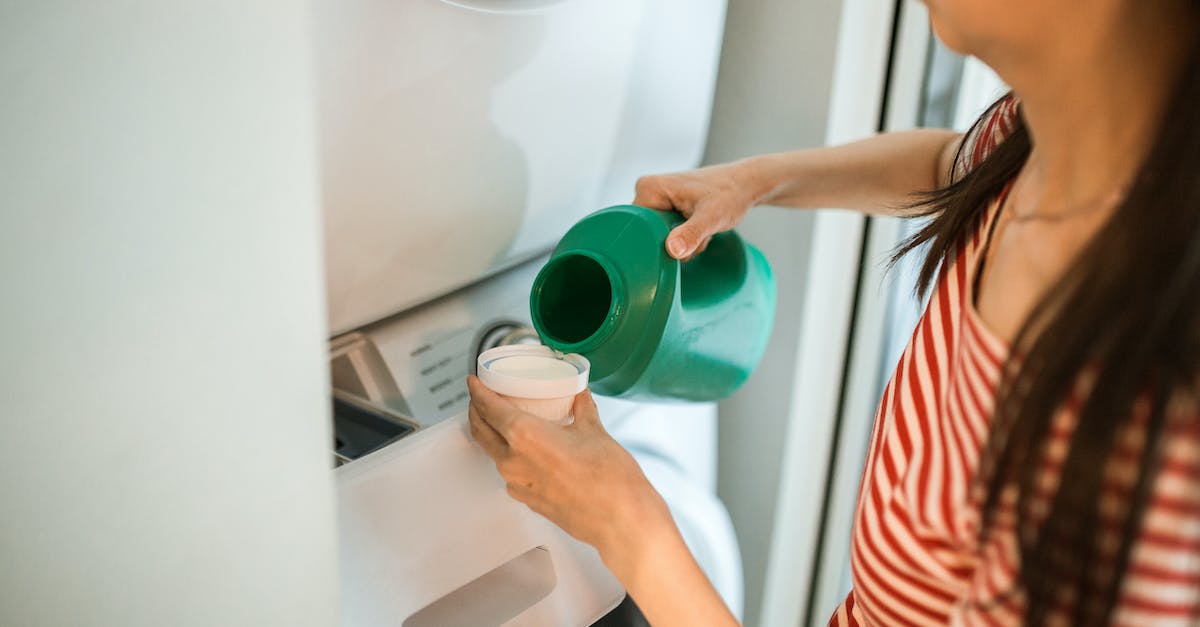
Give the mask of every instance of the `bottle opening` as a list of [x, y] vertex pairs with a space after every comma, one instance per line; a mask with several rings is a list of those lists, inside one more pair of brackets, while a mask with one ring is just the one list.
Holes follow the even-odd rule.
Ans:
[[563, 344], [576, 344], [592, 336], [601, 328], [608, 316], [613, 301], [613, 285], [606, 270], [595, 260], [587, 256], [575, 254], [562, 256], [551, 261], [540, 275], [540, 286], [535, 297], [535, 320], [540, 320], [541, 326], [540, 331], [553, 341]]

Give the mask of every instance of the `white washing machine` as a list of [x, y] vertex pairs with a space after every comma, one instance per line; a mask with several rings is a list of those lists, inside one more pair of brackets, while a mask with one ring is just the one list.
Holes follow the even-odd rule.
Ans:
[[[725, 0], [525, 0], [321, 0], [315, 13], [324, 223], [334, 403], [342, 616], [344, 625], [589, 625], [620, 603], [625, 593], [592, 550], [506, 496], [502, 481], [467, 433], [465, 376], [479, 351], [494, 344], [537, 341], [528, 327], [528, 290], [542, 258], [569, 226], [592, 210], [630, 200], [637, 175], [695, 167], [704, 147], [724, 20]], [[736, 541], [725, 509], [715, 497], [715, 408], [711, 405], [649, 405], [602, 399], [600, 413], [611, 433], [630, 450], [666, 500], [697, 559], [735, 612], [741, 607], [741, 570]]]
[[[470, 439], [464, 409], [467, 399], [463, 380], [479, 350], [507, 341], [529, 341], [526, 296], [540, 258], [416, 309], [335, 339], [332, 346], [335, 399], [335, 445], [343, 614], [346, 625], [402, 624], [407, 625], [495, 624], [548, 625], [590, 624], [622, 600], [624, 593], [590, 547], [575, 541], [544, 519], [509, 498], [493, 466]], [[716, 418], [714, 405], [650, 405], [599, 398], [600, 411], [608, 431], [632, 453], [657, 489], [663, 493], [689, 546], [720, 592], [734, 608], [741, 605], [741, 564], [729, 517], [715, 495]]]

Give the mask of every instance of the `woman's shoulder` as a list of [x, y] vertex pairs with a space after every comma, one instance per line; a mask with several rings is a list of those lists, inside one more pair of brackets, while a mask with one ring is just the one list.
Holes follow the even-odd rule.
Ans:
[[1009, 92], [990, 106], [977, 120], [964, 136], [955, 161], [954, 178], [956, 181], [983, 162], [1019, 125], [1020, 101], [1013, 93]]

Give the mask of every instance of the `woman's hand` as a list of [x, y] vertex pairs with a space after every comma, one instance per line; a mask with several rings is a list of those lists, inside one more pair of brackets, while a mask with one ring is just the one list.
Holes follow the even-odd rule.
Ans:
[[633, 458], [605, 430], [600, 421], [595, 403], [587, 390], [576, 396], [573, 409], [574, 421], [568, 425], [556, 424], [523, 411], [472, 376], [467, 378], [471, 401], [468, 414], [472, 436], [495, 462], [511, 496], [556, 524], [573, 536], [596, 547], [605, 561], [616, 571], [614, 563], [622, 561], [636, 539], [648, 537], [647, 530], [665, 528], [675, 533], [673, 520], [663, 500], [650, 484]]
[[686, 260], [705, 249], [712, 235], [735, 227], [752, 207], [763, 204], [804, 209], [833, 208], [855, 209], [874, 214], [901, 216], [911, 214], [914, 193], [944, 187], [962, 135], [952, 131], [921, 129], [888, 133], [845, 145], [767, 154], [681, 173], [649, 176], [638, 179], [633, 204], [660, 210], [677, 210], [688, 219], [669, 234], [665, 248], [673, 257]]
[[704, 625], [733, 626], [738, 624], [693, 558], [676, 527], [664, 500], [652, 487], [633, 458], [603, 428], [589, 390], [576, 396], [573, 408], [574, 421], [568, 425], [557, 424], [525, 412], [472, 377], [467, 380], [471, 396], [469, 415], [471, 434], [493, 460], [507, 484], [508, 493], [573, 536], [596, 547], [604, 561], [634, 599], [649, 622], [659, 627]]
[[734, 228], [751, 208], [759, 203], [770, 190], [757, 171], [753, 160], [744, 160], [726, 164], [711, 166], [687, 172], [643, 177], [637, 181], [635, 198], [633, 204], [653, 209], [678, 211], [688, 219], [671, 231], [666, 243], [668, 253], [678, 259], [689, 259], [706, 248], [713, 235]]

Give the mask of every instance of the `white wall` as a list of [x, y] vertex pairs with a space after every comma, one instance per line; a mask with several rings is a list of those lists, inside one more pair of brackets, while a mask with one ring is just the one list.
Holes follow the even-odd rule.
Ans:
[[0, 5], [0, 289], [0, 625], [332, 625], [336, 619], [335, 525], [327, 450], [328, 431], [323, 309], [305, 3], [243, 1], [79, 3], [46, 0]]
[[[779, 282], [780, 297], [772, 339], [763, 363], [740, 393], [720, 405], [719, 494], [729, 507], [740, 540], [746, 574], [746, 624], [795, 625], [801, 620], [809, 592], [849, 334], [864, 226], [863, 217], [843, 212], [794, 212], [764, 207], [753, 212], [738, 230], [768, 255]], [[711, 133], [706, 162], [720, 162], [756, 153], [844, 142], [871, 134], [877, 128], [892, 20], [892, 4], [866, 0], [825, 2], [762, 1], [730, 4]]]
[[[767, 255], [777, 276], [779, 295], [775, 329], [761, 366], [737, 395], [719, 404], [718, 494], [729, 508], [739, 540], [745, 573], [745, 624], [759, 625], [763, 585], [769, 553], [783, 448], [791, 407], [797, 343], [814, 216], [775, 208], [758, 208], [741, 225], [738, 231]], [[705, 163], [719, 163], [758, 153], [821, 145], [825, 138], [841, 2], [796, 2], [792, 0], [762, 0], [729, 3], [720, 69]]]

